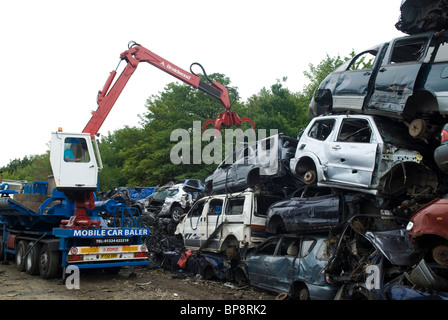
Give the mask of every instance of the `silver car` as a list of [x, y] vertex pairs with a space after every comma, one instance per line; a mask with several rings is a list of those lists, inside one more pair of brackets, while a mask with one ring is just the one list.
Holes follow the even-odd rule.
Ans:
[[380, 194], [392, 196], [402, 195], [407, 192], [409, 188], [413, 188], [414, 192], [420, 191], [433, 192], [437, 189], [437, 177], [423, 162], [423, 155], [424, 149], [417, 151], [417, 148], [425, 148], [423, 144], [416, 143], [416, 139], [409, 136], [407, 128], [399, 122], [387, 118], [365, 115], [335, 115], [317, 117], [312, 120], [300, 136], [295, 156], [290, 162], [291, 172], [298, 176], [306, 184], [315, 184], [366, 192], [372, 194]]
[[179, 222], [183, 214], [188, 211], [191, 207], [197, 200], [203, 196], [202, 189], [196, 188], [182, 183], [176, 184], [167, 190], [166, 196], [164, 202], [158, 215], [160, 217], [166, 216], [170, 216], [175, 222]]

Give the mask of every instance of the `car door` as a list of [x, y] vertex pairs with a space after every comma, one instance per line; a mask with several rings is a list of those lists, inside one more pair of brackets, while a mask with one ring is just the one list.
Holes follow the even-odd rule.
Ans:
[[220, 250], [220, 242], [222, 234], [221, 223], [223, 223], [224, 216], [223, 213], [223, 199], [219, 198], [213, 198], [209, 201], [206, 213], [207, 217], [206, 223], [207, 225], [207, 232], [206, 237], [208, 241], [207, 247], [216, 250]]
[[255, 251], [251, 254], [248, 260], [248, 275], [250, 284], [254, 286], [270, 290], [272, 290], [272, 280], [271, 263], [278, 243], [280, 238], [278, 237], [273, 237], [268, 239], [257, 247]]
[[365, 98], [368, 94], [369, 90], [369, 85], [370, 79], [374, 76], [373, 65], [376, 57], [380, 51], [380, 47], [375, 47], [373, 48], [362, 52], [356, 55], [347, 65], [346, 69], [340, 73], [333, 94], [333, 110], [348, 110], [361, 111], [363, 108]]
[[249, 171], [255, 166], [256, 162], [256, 145], [248, 145], [241, 149], [242, 150], [236, 149], [236, 157], [235, 161], [231, 167], [231, 171], [230, 172], [233, 189], [242, 189], [247, 187], [247, 179]]
[[266, 269], [267, 278], [269, 280], [274, 291], [279, 292], [289, 292], [293, 278], [293, 273], [296, 259], [298, 258], [298, 254], [300, 250], [300, 236], [284, 236], [280, 241], [280, 242], [277, 246], [276, 251], [269, 262], [269, 268]]
[[359, 116], [351, 116], [343, 118], [340, 124], [337, 136], [333, 140], [327, 141], [325, 150], [327, 162], [327, 168], [326, 172], [328, 181], [332, 182], [357, 186], [368, 187], [371, 183], [373, 172], [375, 168], [377, 148], [377, 141], [371, 118]]
[[203, 223], [203, 212], [207, 203], [206, 199], [202, 199], [195, 203], [195, 204], [188, 213], [186, 217], [182, 220], [182, 224], [183, 230], [181, 230], [184, 239], [184, 243], [187, 248], [199, 248], [206, 239], [206, 234], [205, 223]]
[[425, 59], [432, 36], [432, 33], [427, 33], [422, 35], [410, 36], [394, 39], [389, 46], [388, 51], [385, 56], [384, 60], [379, 68], [374, 87], [374, 91], [367, 107], [369, 109], [375, 109], [388, 112], [401, 113], [405, 106], [407, 100], [413, 93], [417, 77]]

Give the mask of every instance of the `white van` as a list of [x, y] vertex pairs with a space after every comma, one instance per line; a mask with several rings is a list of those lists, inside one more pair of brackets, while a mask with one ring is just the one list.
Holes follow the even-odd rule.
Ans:
[[185, 247], [192, 250], [200, 250], [215, 252], [223, 252], [230, 248], [238, 249], [242, 248], [247, 244], [249, 249], [254, 247], [266, 238], [266, 228], [265, 223], [267, 210], [271, 204], [280, 200], [280, 197], [269, 195], [264, 195], [249, 189], [239, 193], [216, 195], [205, 197], [197, 201], [177, 226], [175, 233], [181, 235], [183, 239]]

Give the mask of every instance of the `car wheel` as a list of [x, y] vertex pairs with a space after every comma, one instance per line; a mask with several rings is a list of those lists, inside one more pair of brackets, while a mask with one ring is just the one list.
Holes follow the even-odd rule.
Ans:
[[303, 176], [303, 182], [308, 185], [315, 183], [317, 178], [317, 175], [315, 170], [308, 170]]
[[301, 288], [298, 294], [298, 299], [301, 300], [308, 300], [310, 299], [309, 290], [306, 288]]
[[433, 249], [433, 257], [435, 261], [436, 262], [440, 265], [447, 266], [448, 264], [448, 246], [444, 245], [439, 245]]
[[409, 133], [412, 137], [416, 138], [420, 138], [421, 137], [425, 134], [426, 130], [426, 124], [424, 120], [422, 119], [416, 119], [412, 121], [409, 126]]
[[172, 219], [176, 222], [180, 222], [182, 215], [183, 217], [184, 212], [183, 208], [179, 206], [176, 206], [171, 209], [171, 215]]

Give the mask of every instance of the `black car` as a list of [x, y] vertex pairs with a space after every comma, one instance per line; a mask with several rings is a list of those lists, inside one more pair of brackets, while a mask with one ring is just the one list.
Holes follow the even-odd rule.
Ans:
[[362, 196], [358, 193], [347, 193], [335, 192], [331, 188], [307, 186], [294, 193], [289, 199], [279, 201], [271, 205], [267, 212], [266, 225], [266, 231], [269, 233], [294, 233], [298, 232], [315, 233], [319, 233], [326, 232], [344, 222], [350, 217], [358, 212], [360, 204], [363, 200]]
[[294, 156], [297, 146], [297, 139], [285, 136], [282, 134], [277, 134], [258, 141], [252, 144], [247, 144], [238, 148], [223, 161], [209, 177], [205, 180], [206, 192], [223, 193], [241, 191], [251, 187], [263, 190], [268, 190], [274, 193], [282, 193], [285, 189], [287, 194], [299, 186], [297, 178], [290, 174], [289, 163], [290, 159]]
[[393, 39], [361, 52], [356, 55], [327, 76], [318, 87], [310, 104], [310, 116], [314, 117], [329, 112], [349, 112], [384, 115], [389, 117], [396, 118], [409, 124], [409, 132], [413, 137], [420, 138], [433, 139], [434, 133], [441, 129], [448, 114], [448, 100], [446, 96], [446, 88], [448, 84], [448, 31], [435, 32], [431, 31]]

